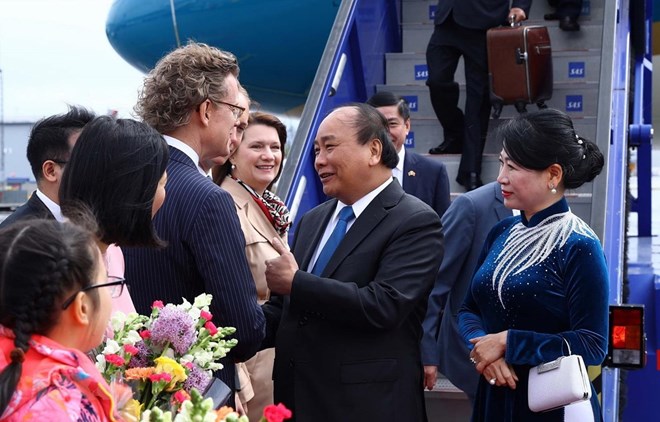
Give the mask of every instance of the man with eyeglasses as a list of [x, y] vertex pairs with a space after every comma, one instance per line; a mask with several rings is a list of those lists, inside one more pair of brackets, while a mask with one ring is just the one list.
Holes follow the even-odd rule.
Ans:
[[217, 325], [235, 327], [238, 343], [221, 362], [225, 367], [215, 375], [235, 390], [235, 363], [247, 360], [256, 353], [264, 336], [265, 318], [257, 302], [256, 289], [245, 254], [245, 241], [231, 196], [212, 182], [201, 165], [216, 157], [229, 155], [230, 134], [245, 111], [237, 102], [239, 93], [237, 60], [233, 54], [199, 43], [190, 43], [171, 52], [160, 60], [146, 78], [135, 109], [138, 115], [147, 123], [163, 134], [170, 148], [170, 158], [167, 168], [166, 201], [153, 220], [158, 236], [168, 244], [164, 249], [125, 248], [126, 277], [137, 312], [149, 315], [153, 301], [180, 303], [182, 297], [192, 302], [201, 292], [214, 295], [210, 310]]
[[0, 224], [0, 228], [28, 218], [38, 218], [55, 219], [62, 222], [63, 218], [60, 210], [58, 192], [64, 167], [83, 127], [96, 116], [93, 113], [80, 106], [70, 106], [67, 113], [50, 116], [40, 120], [33, 126], [28, 140], [27, 157], [38, 187], [25, 204], [19, 207]]

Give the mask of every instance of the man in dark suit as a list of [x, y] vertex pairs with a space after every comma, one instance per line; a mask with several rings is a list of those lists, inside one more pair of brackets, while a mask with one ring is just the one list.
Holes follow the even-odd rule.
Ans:
[[238, 343], [222, 361], [224, 367], [217, 376], [233, 389], [235, 385], [235, 362], [247, 360], [255, 354], [264, 336], [265, 319], [256, 299], [256, 290], [246, 258], [244, 238], [231, 196], [212, 182], [199, 163], [229, 154], [230, 133], [245, 110], [236, 104], [239, 90], [237, 81], [238, 67], [236, 58], [230, 53], [203, 44], [191, 43], [166, 55], [147, 76], [136, 109], [142, 119], [163, 134], [170, 147], [170, 160], [167, 168], [166, 201], [153, 220], [157, 233], [168, 245], [163, 249], [125, 248], [126, 279], [131, 288], [131, 294], [138, 312], [148, 315], [153, 300], [180, 303], [182, 296], [192, 302], [195, 296], [205, 292], [214, 295], [210, 308], [215, 324], [235, 327]]
[[276, 344], [276, 357], [273, 375], [275, 386], [275, 402], [282, 402], [291, 409], [296, 421], [426, 420], [423, 392], [423, 371], [420, 357], [421, 323], [425, 313], [427, 299], [443, 254], [442, 231], [439, 217], [428, 205], [408, 194], [392, 179], [391, 169], [396, 166], [398, 158], [387, 132], [387, 120], [376, 110], [367, 104], [354, 104], [336, 109], [320, 124], [314, 144], [316, 169], [325, 194], [333, 198], [304, 215], [298, 224], [291, 254], [280, 244], [281, 257], [266, 262], [266, 279], [275, 297], [263, 306], [268, 322], [266, 346]]
[[[509, 8], [510, 0], [481, 1], [475, 0], [439, 0], [434, 18], [435, 28], [427, 47], [426, 55], [428, 70], [427, 84], [429, 88], [431, 102], [437, 117], [443, 127], [444, 143], [430, 150], [430, 154], [462, 153], [461, 160], [456, 181], [464, 186], [468, 191], [482, 185], [480, 177], [482, 157], [487, 132], [490, 107], [486, 42], [486, 30], [506, 23], [512, 14], [517, 22], [526, 19], [532, 0], [513, 0], [513, 6]], [[458, 108], [459, 86], [453, 78], [461, 55], [464, 59], [466, 86], [466, 96], [464, 112]]]
[[63, 220], [59, 205], [58, 192], [63, 171], [75, 143], [83, 127], [94, 118], [94, 114], [82, 107], [70, 106], [67, 113], [52, 116], [39, 120], [33, 127], [29, 136], [27, 150], [27, 157], [37, 184], [37, 190], [33, 192], [27, 202], [19, 207], [0, 224], [0, 228], [5, 227], [15, 222], [30, 218], [41, 218]]
[[[487, 235], [492, 227], [499, 221], [512, 215], [511, 210], [505, 207], [499, 183], [493, 182], [460, 196], [452, 202], [442, 219], [446, 252], [442, 262], [437, 280], [429, 299], [427, 312], [424, 324], [424, 335], [422, 343], [422, 356], [425, 372], [425, 385], [430, 389], [435, 383], [438, 369], [456, 386], [462, 390], [474, 401], [479, 375], [469, 359], [469, 351], [458, 329], [456, 317], [468, 289]], [[442, 313], [443, 298], [448, 294], [446, 304]]]
[[394, 176], [402, 186], [405, 192], [418, 198], [433, 208], [441, 218], [450, 203], [450, 190], [446, 167], [441, 161], [430, 159], [404, 147], [405, 140], [411, 128], [410, 111], [408, 104], [404, 99], [386, 91], [382, 91], [373, 95], [367, 102], [384, 115], [388, 122], [389, 134], [399, 157], [399, 164], [392, 170]]

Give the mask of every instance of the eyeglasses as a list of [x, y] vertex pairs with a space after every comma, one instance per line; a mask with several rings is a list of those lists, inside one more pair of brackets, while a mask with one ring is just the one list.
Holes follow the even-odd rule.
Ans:
[[70, 306], [78, 294], [78, 293], [88, 291], [96, 288], [107, 287], [111, 287], [110, 293], [112, 298], [118, 298], [123, 292], [125, 284], [125, 279], [120, 277], [108, 276], [108, 282], [104, 283], [96, 284], [85, 287], [81, 289], [68, 298], [67, 300], [63, 302], [62, 307], [63, 310]]
[[237, 105], [222, 101], [216, 100], [210, 100], [213, 102], [223, 104], [228, 106], [233, 114], [235, 119], [239, 119], [242, 116], [246, 109], [243, 107]]

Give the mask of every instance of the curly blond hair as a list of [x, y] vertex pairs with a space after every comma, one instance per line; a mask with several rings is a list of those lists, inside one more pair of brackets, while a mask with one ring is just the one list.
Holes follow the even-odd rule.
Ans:
[[191, 112], [207, 99], [222, 101], [227, 94], [224, 84], [226, 77], [230, 74], [238, 77], [239, 69], [236, 57], [232, 53], [201, 43], [191, 42], [185, 46], [175, 49], [159, 60], [155, 67], [146, 77], [134, 110], [145, 122], [160, 132], [167, 134], [189, 122]]

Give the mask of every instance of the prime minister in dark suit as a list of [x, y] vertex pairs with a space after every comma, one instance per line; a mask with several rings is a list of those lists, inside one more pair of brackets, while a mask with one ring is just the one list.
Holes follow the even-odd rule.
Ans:
[[[505, 207], [499, 183], [493, 182], [461, 195], [454, 200], [442, 218], [446, 250], [436, 283], [429, 298], [427, 313], [424, 323], [424, 338], [422, 342], [422, 357], [426, 373], [435, 374], [436, 367], [456, 386], [465, 392], [473, 402], [479, 376], [469, 358], [469, 350], [457, 327], [457, 315], [467, 292], [487, 235], [492, 227], [499, 221], [512, 215], [511, 210]], [[449, 293], [443, 313], [442, 308], [446, 294]]]
[[426, 420], [423, 391], [423, 371], [420, 356], [421, 324], [443, 251], [441, 223], [437, 213], [421, 201], [405, 193], [392, 178], [391, 170], [397, 163], [396, 151], [389, 139], [386, 119], [370, 105], [355, 104], [335, 109], [320, 125], [315, 141], [315, 167], [323, 185], [324, 194], [334, 198], [304, 215], [298, 225], [291, 253], [280, 245], [280, 257], [267, 261], [266, 276], [269, 287], [277, 296], [263, 306], [268, 322], [266, 343], [275, 340], [276, 356], [274, 371], [275, 400], [291, 408], [296, 421]]
[[238, 343], [222, 361], [224, 366], [218, 376], [233, 389], [235, 382], [235, 362], [247, 360], [255, 354], [264, 336], [265, 319], [256, 299], [256, 289], [245, 254], [245, 242], [232, 197], [213, 183], [199, 163], [229, 153], [230, 133], [245, 110], [235, 104], [239, 91], [237, 78], [238, 68], [236, 58], [230, 53], [203, 44], [191, 43], [166, 55], [147, 76], [136, 110], [145, 121], [164, 135], [170, 149], [170, 160], [167, 167], [167, 198], [153, 221], [158, 234], [168, 245], [163, 249], [125, 248], [126, 279], [131, 288], [131, 294], [138, 312], [148, 315], [153, 300], [180, 303], [182, 296], [191, 301], [202, 292], [214, 295], [210, 308], [215, 324], [235, 327]]

